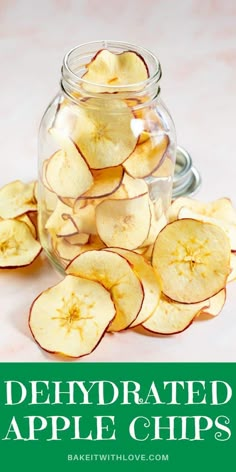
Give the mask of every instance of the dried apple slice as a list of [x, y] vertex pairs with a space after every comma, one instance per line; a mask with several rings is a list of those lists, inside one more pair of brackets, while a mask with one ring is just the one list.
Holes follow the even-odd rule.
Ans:
[[125, 169], [128, 174], [135, 178], [142, 178], [147, 177], [153, 173], [161, 164], [163, 160], [169, 143], [169, 139], [167, 135], [158, 135], [156, 136], [152, 135], [149, 139], [145, 141], [141, 144], [137, 145], [133, 152], [123, 165]]
[[[120, 189], [115, 194], [116, 198], [133, 198], [141, 195], [148, 192], [148, 186], [146, 182], [144, 180], [140, 179], [136, 179], [130, 176], [126, 173], [125, 172], [123, 179], [121, 187], [123, 187], [124, 192], [126, 196], [119, 196], [117, 197], [118, 194]], [[113, 197], [111, 198], [114, 198], [114, 194]]]
[[123, 163], [133, 151], [137, 142], [137, 138], [134, 134], [131, 128], [131, 121], [133, 117], [132, 113], [129, 108], [123, 100], [115, 99], [110, 100], [101, 98], [99, 100], [99, 108], [97, 99], [90, 98], [86, 102], [86, 106], [77, 107], [76, 127], [73, 133], [73, 138], [82, 154], [86, 160], [91, 169], [101, 169], [109, 167], [115, 167]]
[[35, 199], [34, 193], [34, 189], [35, 183], [33, 182], [26, 184], [20, 181], [21, 180], [16, 180], [6, 185], [0, 189], [0, 217], [4, 219], [13, 218], [17, 217], [21, 215], [30, 211], [37, 211], [37, 203]]
[[91, 187], [93, 183], [93, 177], [84, 159], [79, 152], [75, 145], [70, 138], [62, 135], [58, 138], [58, 130], [51, 130], [51, 134], [56, 137], [62, 148], [53, 154], [50, 158], [46, 168], [46, 179], [51, 189], [58, 195], [65, 198], [77, 198]]
[[118, 166], [116, 167], [107, 168], [99, 170], [92, 170], [93, 180], [93, 184], [89, 190], [83, 194], [80, 198], [85, 199], [95, 199], [108, 196], [114, 193], [121, 185], [124, 173], [124, 170], [122, 166]]
[[196, 303], [207, 299], [214, 295], [224, 288], [230, 271], [230, 248], [229, 241], [224, 231], [219, 227], [212, 224], [190, 219], [184, 219], [175, 221], [167, 225], [159, 234], [156, 240], [153, 251], [152, 262], [153, 266], [161, 280], [163, 294], [176, 301], [184, 303]]
[[53, 243], [53, 248], [57, 255], [65, 261], [67, 261], [67, 266], [69, 261], [71, 261], [81, 253], [81, 246], [87, 245], [85, 244], [87, 243], [78, 245], [74, 244], [70, 244], [65, 238], [58, 238], [53, 240], [52, 245]]
[[[149, 75], [147, 66], [143, 58], [133, 51], [128, 51], [117, 54], [106, 49], [102, 49], [96, 53], [96, 54], [89, 64], [87, 64], [87, 71], [82, 78], [89, 82], [83, 83], [83, 88], [91, 92], [113, 92], [117, 91], [116, 86], [122, 86], [122, 91], [126, 90], [125, 86], [134, 84], [133, 90], [138, 90], [141, 86], [137, 84], [146, 80]], [[101, 84], [103, 87], [100, 86], [95, 84]], [[108, 87], [103, 86], [107, 85]]]
[[29, 327], [34, 338], [41, 348], [49, 352], [56, 353], [71, 357], [81, 357], [92, 352], [99, 343], [115, 314], [115, 309], [109, 293], [101, 284], [92, 281], [77, 277], [67, 276], [64, 280], [40, 294], [33, 303], [30, 310], [29, 319]]
[[231, 270], [227, 280], [227, 282], [230, 282], [236, 280], [236, 253], [231, 253], [230, 268]]
[[174, 164], [172, 160], [167, 155], [166, 157], [159, 167], [155, 170], [152, 174], [153, 177], [162, 178], [167, 178], [173, 175], [174, 173]]
[[231, 200], [227, 198], [220, 198], [212, 202], [204, 203], [194, 199], [186, 197], [178, 197], [172, 204], [169, 210], [169, 222], [173, 221], [178, 218], [178, 214], [181, 208], [186, 208], [194, 212], [202, 215], [219, 219], [224, 221], [230, 223], [236, 224], [236, 211], [233, 206]]
[[75, 233], [64, 237], [66, 242], [67, 242], [72, 245], [79, 245], [79, 246], [87, 244], [89, 240], [90, 236], [89, 234], [81, 233]]
[[110, 248], [106, 251], [112, 251], [117, 253], [124, 257], [131, 265], [133, 270], [140, 280], [143, 286], [144, 296], [142, 307], [137, 317], [130, 326], [131, 328], [136, 326], [142, 323], [152, 314], [159, 302], [160, 296], [160, 285], [157, 277], [153, 268], [145, 260], [142, 256], [131, 251], [118, 248]]
[[108, 246], [120, 247], [126, 249], [135, 249], [143, 244], [147, 236], [150, 228], [151, 218], [148, 193], [132, 199], [114, 200], [105, 200], [96, 207], [96, 222], [98, 234], [104, 243]]
[[159, 213], [158, 208], [158, 202], [153, 202], [150, 200], [149, 202], [151, 214], [151, 222], [149, 232], [147, 237], [144, 241], [142, 245], [146, 247], [153, 244], [155, 241], [157, 236], [167, 223], [167, 221], [166, 217], [164, 213]]
[[[56, 234], [60, 234], [60, 232], [61, 228], [65, 225], [65, 221], [69, 218], [72, 213], [72, 209], [71, 208], [67, 206], [59, 200], [57, 200], [56, 208], [53, 212], [49, 217], [45, 225], [45, 228], [51, 231]], [[75, 223], [74, 226], [76, 227]]]
[[141, 309], [144, 296], [142, 283], [134, 273], [128, 261], [122, 256], [116, 253], [103, 250], [98, 251], [93, 251], [85, 252], [73, 260], [66, 269], [66, 273], [73, 275], [80, 276], [100, 282], [104, 287], [110, 291], [116, 308], [116, 315], [114, 320], [109, 327], [107, 331], [120, 331], [129, 327], [137, 317]]
[[236, 224], [229, 223], [219, 219], [212, 217], [207, 216], [199, 213], [196, 213], [187, 208], [181, 208], [181, 209], [178, 214], [178, 219], [187, 218], [189, 218], [218, 225], [222, 230], [224, 230], [229, 239], [231, 247], [231, 251], [236, 250]]
[[26, 266], [31, 264], [36, 258], [39, 254], [41, 250], [41, 246], [39, 242], [35, 240], [29, 227], [27, 224], [21, 221], [13, 220], [8, 220], [8, 219], [0, 221], [0, 268], [13, 268]]
[[223, 308], [226, 300], [226, 289], [222, 289], [222, 290], [208, 300], [210, 306], [203, 308], [200, 314], [204, 319], [204, 315], [209, 315], [213, 317], [219, 315]]
[[25, 223], [29, 228], [31, 232], [33, 237], [36, 239], [37, 235], [36, 228], [27, 214], [24, 214], [16, 218], [17, 221], [20, 221]]
[[175, 302], [167, 297], [163, 294], [161, 294], [160, 302], [153, 313], [142, 325], [146, 330], [159, 334], [167, 335], [180, 333], [189, 327], [193, 321], [199, 314], [204, 307], [208, 305], [208, 301], [199, 303], [186, 304]]
[[78, 210], [77, 207], [77, 203], [75, 208], [78, 212], [73, 213], [71, 216], [77, 228], [80, 233], [91, 234], [95, 235], [96, 233], [97, 235], [96, 219], [95, 218], [96, 204], [91, 200], [88, 205], [87, 205], [83, 207]]

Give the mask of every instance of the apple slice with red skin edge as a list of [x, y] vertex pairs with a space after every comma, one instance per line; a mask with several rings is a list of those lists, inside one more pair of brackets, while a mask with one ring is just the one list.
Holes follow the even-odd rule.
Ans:
[[236, 280], [236, 253], [232, 252], [231, 253], [230, 268], [231, 270], [227, 280], [227, 283], [231, 282], [235, 280]]
[[151, 214], [149, 204], [149, 198], [148, 194], [144, 194], [131, 199], [115, 200], [105, 200], [97, 206], [95, 211], [97, 231], [100, 237], [105, 244], [110, 247], [118, 247], [126, 249], [135, 249], [143, 244], [148, 235], [151, 222]]
[[174, 164], [170, 157], [169, 158], [166, 154], [166, 157], [158, 168], [152, 174], [153, 177], [162, 178], [167, 178], [173, 175], [174, 173]]
[[65, 239], [67, 238], [55, 238], [53, 241], [53, 249], [56, 254], [65, 261], [67, 261], [67, 264], [75, 258], [81, 253], [81, 246], [85, 246], [86, 244], [87, 243], [77, 244], [79, 245], [73, 244], [72, 244]]
[[20, 221], [25, 223], [29, 228], [31, 232], [33, 237], [36, 239], [37, 235], [36, 227], [35, 226], [28, 215], [26, 214], [24, 214], [16, 218], [17, 221]]
[[168, 215], [170, 222], [176, 220], [178, 217], [179, 212], [182, 208], [186, 208], [196, 213], [210, 217], [213, 217], [224, 221], [228, 223], [236, 224], [236, 211], [234, 208], [230, 199], [223, 197], [211, 202], [206, 203], [187, 197], [178, 197], [172, 204], [169, 210]]
[[[132, 198], [142, 195], [140, 194], [148, 193], [148, 186], [146, 182], [142, 179], [136, 179], [130, 176], [126, 173], [125, 172], [123, 179], [121, 187], [123, 187], [124, 193], [126, 193], [126, 197], [120, 197], [123, 198]], [[120, 198], [119, 193], [120, 188], [115, 194], [115, 199], [116, 198]]]
[[232, 251], [236, 250], [236, 224], [229, 223], [219, 219], [212, 217], [207, 216], [197, 213], [194, 212], [187, 208], [181, 208], [178, 214], [178, 219], [189, 218], [205, 222], [214, 224], [218, 226], [223, 230], [224, 230], [230, 242], [231, 250]]
[[81, 233], [76, 233], [74, 234], [70, 234], [72, 235], [65, 236], [65, 241], [72, 245], [79, 245], [79, 246], [87, 244], [89, 241], [90, 236], [89, 234]]
[[[159, 202], [154, 202], [154, 203], [150, 200], [149, 202], [151, 214], [151, 223], [150, 227], [149, 232], [146, 239], [145, 240], [142, 245], [146, 247], [152, 245], [155, 241], [157, 236], [167, 223], [167, 221], [166, 217], [164, 213], [159, 213], [159, 208], [162, 207], [162, 204], [159, 205]], [[160, 216], [156, 216], [157, 213]]]
[[109, 293], [102, 285], [96, 282], [77, 277], [67, 276], [63, 281], [41, 293], [33, 303], [30, 309], [29, 320], [29, 326], [34, 339], [41, 348], [49, 352], [61, 354], [70, 357], [78, 358], [89, 354], [94, 350], [101, 340], [104, 334], [115, 315], [115, 309]]
[[79, 213], [74, 213], [70, 216], [74, 222], [80, 233], [90, 234], [94, 235], [98, 233], [96, 225], [95, 213], [96, 209], [96, 204], [94, 204], [91, 200], [91, 203], [82, 208], [77, 212]]
[[[116, 310], [116, 316], [107, 331], [120, 331], [129, 327], [137, 317], [142, 307], [144, 297], [144, 293], [142, 283], [133, 271], [130, 264], [126, 258], [114, 252], [104, 250], [85, 252], [73, 260], [66, 269], [67, 274], [82, 276], [83, 273], [83, 277], [100, 282], [104, 287], [110, 291]], [[131, 292], [132, 296], [130, 297]]]
[[159, 282], [154, 270], [150, 264], [140, 255], [131, 251], [118, 248], [107, 248], [106, 250], [118, 253], [126, 259], [130, 263], [133, 270], [142, 283], [144, 293], [144, 297], [142, 307], [137, 317], [130, 326], [130, 329], [144, 322], [153, 312], [157, 306], [159, 302], [160, 296], [161, 291]]
[[[129, 90], [137, 90], [141, 89], [145, 86], [139, 83], [147, 80], [149, 76], [148, 68], [144, 60], [140, 55], [133, 51], [127, 51], [119, 53], [114, 53], [106, 49], [103, 49], [98, 51], [89, 64], [87, 64], [87, 71], [82, 78], [87, 81], [83, 83], [83, 88], [87, 91], [95, 93], [103, 92], [112, 93], [116, 92], [121, 89], [115, 87], [122, 85], [122, 91]], [[128, 88], [124, 88], [127, 84]]]
[[171, 335], [180, 333], [185, 330], [191, 325], [193, 321], [201, 312], [201, 310], [208, 306], [208, 301], [198, 303], [190, 304], [186, 304], [175, 302], [167, 297], [163, 294], [161, 294], [160, 300], [158, 305], [151, 316], [145, 321], [142, 325], [145, 329], [151, 332], [158, 334], [167, 335]]
[[84, 159], [71, 139], [61, 134], [55, 129], [51, 129], [50, 133], [58, 142], [61, 146], [61, 149], [55, 152], [50, 158], [46, 168], [46, 178], [50, 188], [58, 195], [64, 198], [77, 198], [89, 189], [93, 183], [93, 177]]
[[214, 296], [208, 299], [209, 305], [208, 307], [202, 309], [201, 313], [198, 315], [204, 318], [204, 315], [209, 315], [213, 317], [218, 316], [222, 310], [224, 306], [226, 299], [226, 289], [224, 288]]
[[21, 180], [16, 180], [6, 185], [0, 189], [0, 217], [4, 219], [8, 219], [15, 218], [26, 213], [30, 211], [37, 211], [37, 203], [35, 199], [34, 193], [34, 189], [35, 183], [33, 182], [26, 184], [20, 181]]
[[42, 249], [40, 244], [33, 236], [31, 230], [27, 224], [21, 221], [8, 219], [0, 221], [0, 268], [14, 268], [28, 266], [37, 258]]
[[99, 170], [92, 170], [93, 180], [93, 184], [88, 191], [83, 194], [78, 198], [85, 199], [95, 199], [105, 197], [110, 195], [114, 193], [121, 185], [124, 174], [124, 170], [122, 166], [116, 166], [118, 167], [107, 168]]
[[[47, 189], [49, 193], [50, 192], [54, 193], [54, 192], [50, 186], [47, 180], [47, 169], [50, 159], [50, 158], [44, 161], [42, 165], [42, 175], [40, 179], [45, 189]], [[51, 156], [52, 157], [54, 154]]]
[[76, 201], [76, 199], [72, 198], [66, 198], [58, 196], [58, 199], [67, 206], [70, 206], [68, 207], [73, 208]]
[[207, 223], [191, 219], [181, 219], [168, 224], [159, 234], [154, 245], [152, 260], [152, 264], [158, 275], [161, 281], [162, 289], [164, 294], [175, 301], [182, 303], [196, 303], [208, 299], [224, 288], [230, 271], [230, 248], [229, 241], [224, 231], [219, 227], [211, 223]]
[[75, 143], [91, 169], [101, 169], [111, 167], [115, 167], [123, 163], [133, 151], [137, 143], [138, 137], [135, 136], [131, 128], [131, 123], [133, 115], [129, 108], [123, 100], [115, 99], [109, 100], [105, 98], [99, 98], [99, 107], [97, 99], [89, 98], [84, 106], [77, 107], [76, 116], [76, 127], [72, 136]]
[[156, 136], [152, 135], [152, 137], [141, 144], [137, 145], [133, 152], [123, 165], [125, 169], [128, 174], [135, 178], [142, 178], [147, 177], [153, 173], [162, 163], [169, 143], [169, 139], [167, 135], [158, 135]]
[[50, 230], [56, 234], [59, 234], [60, 230], [65, 224], [66, 219], [68, 219], [72, 213], [72, 209], [71, 208], [67, 206], [59, 200], [57, 200], [56, 208], [53, 212], [49, 217], [45, 225], [46, 229]]

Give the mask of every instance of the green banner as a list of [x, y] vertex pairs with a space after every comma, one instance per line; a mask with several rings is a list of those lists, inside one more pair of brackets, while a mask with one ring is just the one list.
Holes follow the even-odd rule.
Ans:
[[93, 470], [102, 470], [200, 471], [222, 471], [226, 466], [230, 471], [235, 469], [236, 412], [234, 392], [236, 388], [235, 363], [197, 364], [115, 363], [66, 363], [18, 364], [0, 364], [0, 444], [1, 462], [5, 467], [0, 470], [48, 471]]

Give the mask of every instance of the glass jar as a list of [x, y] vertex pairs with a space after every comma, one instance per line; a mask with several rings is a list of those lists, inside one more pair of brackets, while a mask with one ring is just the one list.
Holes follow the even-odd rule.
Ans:
[[[64, 57], [60, 90], [47, 109], [42, 119], [39, 135], [39, 188], [38, 193], [39, 215], [39, 233], [42, 245], [46, 253], [57, 269], [62, 272], [72, 259], [86, 250], [108, 247], [120, 247], [138, 252], [149, 259], [153, 244], [159, 231], [166, 223], [165, 215], [171, 200], [176, 148], [175, 128], [171, 117], [160, 97], [159, 81], [161, 77], [161, 67], [156, 57], [146, 49], [122, 42], [110, 41], [101, 41], [82, 45], [74, 48]], [[112, 78], [107, 84], [88, 81], [85, 76], [88, 69], [88, 64], [96, 58], [98, 52], [105, 49], [117, 55], [130, 50], [143, 60], [148, 72], [147, 79], [135, 83], [117, 84], [117, 77]]]

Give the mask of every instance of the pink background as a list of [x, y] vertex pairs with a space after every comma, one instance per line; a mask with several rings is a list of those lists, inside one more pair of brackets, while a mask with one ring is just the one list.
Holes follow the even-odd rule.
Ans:
[[[94, 0], [84, 1], [54, 0], [35, 2], [24, 0], [0, 0], [0, 48], [1, 82], [0, 96], [1, 110], [1, 134], [0, 186], [19, 177], [25, 181], [37, 178], [37, 130], [41, 116], [49, 102], [57, 92], [63, 55], [77, 44], [98, 39], [114, 39], [128, 41], [150, 48], [159, 58], [163, 68], [162, 97], [170, 109], [177, 128], [178, 143], [189, 150], [203, 177], [203, 184], [198, 197], [207, 201], [223, 196], [230, 196], [235, 204], [236, 168], [235, 164], [236, 96], [236, 0], [183, 0], [179, 1], [163, 0], [128, 1]], [[227, 302], [220, 316], [213, 320], [195, 322], [189, 329], [180, 335], [169, 337], [157, 337], [129, 331], [106, 336], [93, 354], [84, 358], [83, 362], [102, 361], [236, 361], [236, 286], [233, 282], [228, 288]], [[0, 333], [0, 361], [50, 361], [56, 359], [40, 350], [31, 338], [27, 325], [28, 312], [32, 300], [43, 290], [57, 281], [59, 277], [42, 257], [30, 268], [13, 271], [0, 271], [1, 328]]]

